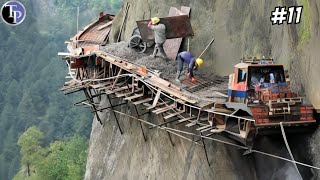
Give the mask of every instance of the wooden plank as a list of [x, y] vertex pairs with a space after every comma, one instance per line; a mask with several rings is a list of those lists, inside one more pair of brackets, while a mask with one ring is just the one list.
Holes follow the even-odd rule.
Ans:
[[185, 112], [184, 110], [180, 111], [179, 111], [172, 114], [170, 114], [164, 117], [164, 119], [168, 119], [176, 116], [181, 114]]
[[161, 90], [160, 89], [158, 90], [152, 105], [154, 108], [157, 104], [161, 94]]
[[109, 26], [111, 26], [113, 21], [110, 21], [106, 23], [107, 24], [102, 25], [97, 28], [99, 30], [101, 30]]
[[108, 81], [103, 83], [92, 85], [94, 84], [90, 84], [88, 85], [94, 89], [97, 89], [103, 87], [107, 85], [109, 85], [113, 83], [112, 81]]
[[114, 92], [117, 92], [125, 90], [127, 90], [131, 87], [129, 86], [130, 87], [126, 86], [121, 87], [116, 89], [111, 90]]
[[152, 111], [153, 113], [158, 114], [165, 112], [172, 109], [174, 107], [172, 106], [166, 106]]
[[[127, 90], [130, 88], [128, 86], [124, 86], [122, 87], [121, 87], [117, 89], [112, 90], [110, 89], [105, 88], [107, 89], [103, 89], [105, 92], [105, 94], [110, 95], [120, 91]], [[109, 88], [112, 86], [107, 87]]]
[[119, 79], [119, 77], [121, 74], [122, 73], [122, 69], [120, 69], [114, 82], [111, 89], [115, 89], [114, 88], [117, 83]]
[[212, 126], [210, 125], [207, 125], [200, 127], [195, 130], [200, 131], [208, 128]]
[[121, 93], [115, 93], [115, 96], [118, 98], [127, 96], [133, 94], [134, 92], [129, 91], [131, 92]]
[[195, 116], [191, 116], [193, 117], [189, 117], [182, 119], [179, 120], [179, 123], [182, 123], [186, 121], [192, 120], [198, 118]]
[[191, 127], [195, 125], [196, 125], [196, 121], [194, 121], [186, 125], [186, 127]]
[[58, 52], [58, 56], [75, 56], [73, 54], [66, 52]]
[[111, 90], [105, 89], [105, 94], [110, 95], [115, 93], [115, 92]]
[[132, 94], [141, 92], [142, 90], [143, 89], [139, 89], [134, 92], [130, 91], [131, 92], [119, 93], [115, 93], [116, 97], [118, 98], [127, 96]]
[[200, 131], [202, 133], [208, 131], [209, 131], [213, 128], [211, 126], [207, 128]]
[[139, 98], [145, 96], [142, 94], [134, 94], [136, 95], [124, 98], [124, 100], [129, 100], [130, 101], [134, 99]]
[[141, 104], [152, 101], [154, 99], [150, 98], [147, 98], [145, 99], [133, 102], [134, 105], [137, 105]]
[[151, 106], [147, 108], [146, 109], [146, 110], [150, 110], [156, 108], [156, 107], [164, 105], [169, 103], [171, 102], [160, 102], [162, 103], [157, 103], [157, 105], [153, 107], [154, 106]]

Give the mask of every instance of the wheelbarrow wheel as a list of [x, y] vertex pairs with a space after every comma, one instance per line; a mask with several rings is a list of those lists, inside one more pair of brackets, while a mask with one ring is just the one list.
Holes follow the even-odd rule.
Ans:
[[142, 39], [140, 35], [133, 35], [130, 39], [129, 43], [129, 47], [131, 48], [135, 48], [138, 49], [139, 53], [143, 53], [145, 52], [147, 47], [147, 43], [142, 41]]

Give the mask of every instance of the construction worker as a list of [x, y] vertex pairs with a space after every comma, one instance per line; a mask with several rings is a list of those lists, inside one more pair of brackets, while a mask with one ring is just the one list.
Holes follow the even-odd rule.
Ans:
[[194, 75], [193, 70], [197, 68], [202, 66], [203, 62], [204, 61], [200, 58], [197, 58], [191, 53], [187, 51], [182, 51], [184, 52], [179, 53], [177, 57], [178, 63], [178, 71], [177, 71], [175, 80], [178, 82], [180, 82], [179, 78], [183, 69], [183, 63], [189, 64], [188, 65], [188, 73], [187, 75], [190, 79], [191, 77], [192, 82], [195, 82], [196, 80], [194, 77]]
[[165, 43], [166, 39], [166, 32], [165, 34], [166, 29], [165, 25], [160, 23], [160, 19], [157, 17], [153, 17], [155, 18], [151, 18], [151, 20], [148, 25], [148, 27], [154, 31], [155, 37], [155, 46], [154, 51], [152, 56], [155, 58], [158, 52], [159, 51], [162, 58], [166, 59], [167, 60], [168, 58], [163, 48], [163, 44]]

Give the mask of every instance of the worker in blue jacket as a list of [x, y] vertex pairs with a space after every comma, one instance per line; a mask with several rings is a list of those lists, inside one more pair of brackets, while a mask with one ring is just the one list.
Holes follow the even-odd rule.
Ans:
[[197, 58], [191, 53], [187, 51], [182, 51], [184, 52], [180, 52], [177, 57], [178, 63], [178, 71], [177, 71], [175, 80], [178, 82], [180, 82], [179, 78], [183, 69], [183, 65], [184, 63], [188, 64], [188, 73], [187, 75], [190, 79], [191, 77], [192, 82], [195, 82], [196, 80], [194, 77], [194, 75], [193, 70], [203, 65], [203, 61], [201, 58]]

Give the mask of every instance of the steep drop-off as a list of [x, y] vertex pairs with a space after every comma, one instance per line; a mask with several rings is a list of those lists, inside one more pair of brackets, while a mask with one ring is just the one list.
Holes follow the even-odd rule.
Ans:
[[[283, 64], [290, 72], [293, 90], [302, 95], [306, 95], [317, 109], [320, 109], [320, 82], [318, 82], [320, 63], [317, 59], [320, 52], [319, 15], [320, 1], [291, 1], [287, 0], [267, 2], [261, 1], [229, 0], [204, 0], [200, 1], [192, 0], [164, 0], [160, 2], [155, 0], [127, 0], [130, 6], [127, 22], [123, 33], [122, 40], [127, 41], [131, 36], [133, 30], [136, 26], [135, 20], [148, 19], [154, 16], [167, 16], [170, 7], [190, 6], [192, 8], [191, 15], [191, 21], [195, 34], [190, 40], [190, 50], [198, 56], [211, 38], [215, 36], [216, 40], [204, 56], [205, 65], [201, 72], [213, 72], [220, 75], [227, 75], [231, 73], [234, 64], [238, 63], [242, 56], [269, 56], [274, 58], [277, 63]], [[292, 164], [258, 154], [242, 155], [243, 151], [232, 147], [206, 140], [211, 168], [207, 164], [203, 148], [197, 145], [177, 137], [173, 135], [174, 147], [170, 143], [167, 133], [159, 130], [148, 130], [148, 126], [143, 126], [147, 133], [147, 142], [144, 142], [138, 122], [123, 116], [118, 117], [125, 133], [121, 135], [117, 128], [113, 115], [108, 112], [101, 113], [105, 123], [103, 127], [95, 120], [93, 121], [86, 175], [84, 179], [267, 179], [301, 179]], [[288, 137], [289, 142], [296, 160], [304, 162], [317, 164], [319, 157], [317, 147], [317, 139], [319, 132], [312, 134], [297, 135]], [[304, 6], [302, 21], [299, 25], [271, 25], [270, 19], [271, 11], [277, 6], [301, 5], [302, 2]], [[281, 136], [259, 137], [256, 144], [256, 148], [263, 151], [289, 158]], [[121, 10], [114, 21], [111, 42], [117, 38], [123, 17], [123, 10]], [[304, 179], [316, 179], [318, 172], [299, 166], [299, 170]], [[144, 119], [157, 123], [161, 122], [160, 118], [152, 115], [146, 115]], [[124, 107], [120, 110], [129, 114], [135, 114], [133, 108]], [[102, 101], [100, 106], [105, 107], [109, 105]], [[181, 49], [186, 49], [186, 43], [184, 42]]]

